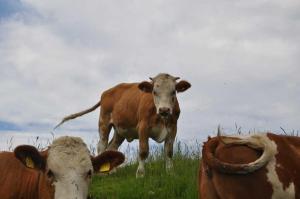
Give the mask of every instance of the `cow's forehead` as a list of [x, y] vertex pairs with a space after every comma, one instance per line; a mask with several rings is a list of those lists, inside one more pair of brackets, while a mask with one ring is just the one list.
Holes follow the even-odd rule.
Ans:
[[174, 80], [175, 77], [166, 73], [161, 73], [156, 76], [152, 78], [155, 83], [155, 81], [168, 80]]
[[162, 74], [158, 74], [156, 77], [152, 78], [153, 80], [154, 85], [154, 89], [174, 89], [176, 83], [177, 82], [173, 79], [176, 78], [170, 75], [165, 73], [160, 73]]
[[61, 169], [68, 169], [72, 168], [78, 170], [83, 170], [90, 169], [92, 166], [89, 150], [88, 150], [86, 145], [82, 140], [81, 138], [65, 136], [57, 139], [53, 141], [52, 145], [50, 146], [47, 160], [47, 164], [49, 168], [54, 169], [58, 168]]

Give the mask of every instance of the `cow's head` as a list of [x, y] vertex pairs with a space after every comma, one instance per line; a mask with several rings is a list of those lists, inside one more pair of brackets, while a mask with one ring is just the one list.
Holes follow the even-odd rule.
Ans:
[[162, 73], [153, 78], [150, 78], [151, 82], [144, 81], [142, 82], [138, 85], [139, 89], [145, 92], [147, 92], [152, 93], [157, 114], [159, 114], [163, 117], [168, 117], [173, 112], [173, 108], [175, 104], [176, 100], [176, 93], [179, 92], [183, 92], [192, 86], [189, 82], [182, 80], [178, 82], [176, 81], [180, 78], [178, 77], [174, 77], [168, 74]]
[[45, 182], [38, 182], [43, 187], [39, 187], [39, 189], [43, 189], [43, 195], [49, 195], [43, 198], [66, 199], [86, 199], [88, 195], [88, 189], [93, 173], [98, 172], [108, 172], [120, 164], [124, 161], [124, 156], [122, 153], [115, 151], [107, 151], [95, 157], [90, 156], [90, 154], [85, 143], [79, 138], [65, 136], [54, 140], [47, 152], [39, 152], [34, 146], [24, 145], [18, 146], [14, 151], [15, 155], [26, 167], [42, 171], [43, 175], [40, 179]]

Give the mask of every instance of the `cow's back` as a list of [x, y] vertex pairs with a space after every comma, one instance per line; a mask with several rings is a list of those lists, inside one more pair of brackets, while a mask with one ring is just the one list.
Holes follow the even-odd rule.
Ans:
[[124, 94], [133, 92], [138, 90], [137, 83], [121, 83], [103, 92], [101, 96], [101, 108], [108, 112], [112, 112], [112, 111], [117, 103], [119, 102]]
[[0, 155], [0, 195], [1, 199], [12, 199], [16, 198], [29, 199], [33, 199], [38, 198], [38, 185], [37, 181], [39, 174], [36, 170], [26, 168], [19, 160], [15, 158], [14, 154], [11, 152], [1, 152]]
[[143, 92], [138, 88], [138, 83], [122, 83], [112, 88], [107, 90], [102, 94], [101, 99], [101, 114], [110, 114], [111, 120], [113, 123], [124, 128], [128, 128], [136, 126], [138, 122], [140, 109], [146, 105], [147, 109], [155, 108], [151, 94]]

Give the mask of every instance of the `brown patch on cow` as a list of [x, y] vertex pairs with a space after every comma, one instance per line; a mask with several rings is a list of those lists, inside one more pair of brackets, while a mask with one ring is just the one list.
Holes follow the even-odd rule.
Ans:
[[296, 198], [300, 198], [300, 137], [290, 136], [276, 135], [269, 133], [268, 132], [267, 136], [276, 143], [277, 147], [278, 153], [276, 156], [276, 172], [279, 178], [279, 179], [283, 185], [283, 189], [287, 189], [290, 185], [293, 182], [295, 186]]
[[[217, 168], [208, 166], [207, 163], [208, 159], [203, 158], [201, 165], [201, 172], [199, 172], [199, 192], [200, 190], [199, 198], [212, 199], [226, 199], [228, 198], [237, 199], [241, 198], [246, 199], [258, 198], [271, 199], [273, 193], [273, 188], [267, 177], [268, 171], [265, 166], [251, 173], [245, 174], [227, 174]], [[283, 136], [267, 133], [268, 138], [276, 143], [278, 152], [275, 157], [276, 159], [276, 172], [282, 184], [284, 190], [294, 183], [296, 193], [295, 198], [300, 199], [300, 175], [299, 171], [300, 165], [300, 138], [292, 136]], [[210, 145], [210, 147], [214, 147], [214, 156], [224, 162], [235, 164], [245, 164], [253, 161], [260, 157], [262, 152], [243, 145], [225, 145], [217, 140], [219, 138], [210, 138], [204, 145], [204, 150], [206, 145]], [[206, 169], [209, 168], [211, 174], [207, 174]], [[204, 154], [207, 151], [203, 150]]]

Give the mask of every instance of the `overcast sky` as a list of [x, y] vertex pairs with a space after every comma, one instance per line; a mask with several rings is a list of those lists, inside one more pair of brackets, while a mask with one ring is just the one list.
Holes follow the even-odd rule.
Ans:
[[[244, 131], [264, 131], [268, 130], [281, 133], [281, 126], [288, 132], [300, 130], [300, 0], [228, 0], [224, 1], [210, 0], [153, 0], [149, 1], [131, 0], [125, 1], [77, 0], [0, 0], [0, 130], [6, 133], [12, 130], [19, 132], [31, 131], [50, 134], [51, 129], [64, 116], [87, 108], [95, 104], [104, 90], [122, 82], [134, 82], [143, 81], [163, 71], [189, 81], [192, 85], [191, 89], [177, 95], [182, 111], [179, 121], [178, 139], [198, 139], [203, 140], [210, 134], [214, 134], [219, 123], [227, 133], [234, 133], [236, 123]], [[80, 131], [85, 135], [97, 136], [97, 124], [99, 109], [92, 113], [68, 123], [57, 131], [62, 132]]]

